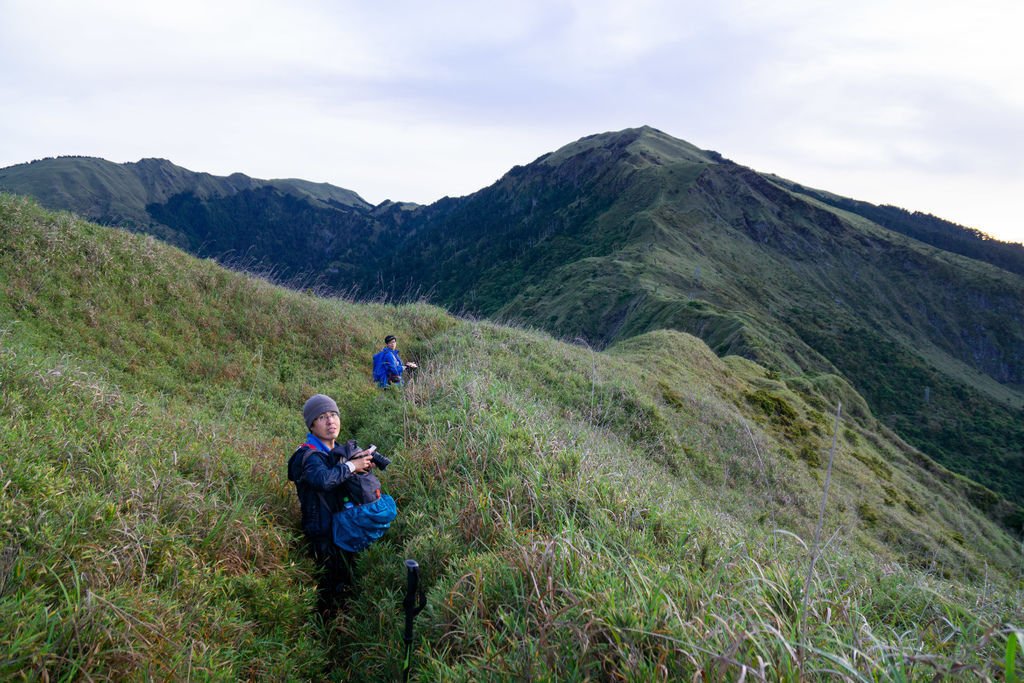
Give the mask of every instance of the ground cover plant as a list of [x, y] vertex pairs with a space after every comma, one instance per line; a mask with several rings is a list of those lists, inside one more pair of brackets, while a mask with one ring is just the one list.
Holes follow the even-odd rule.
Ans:
[[880, 422], [948, 469], [985, 485], [990, 509], [1013, 534], [1024, 527], [1024, 326], [1018, 312], [1024, 305], [1020, 258], [1024, 250], [930, 216], [857, 202], [755, 171], [647, 126], [585, 137], [509, 171], [493, 184], [465, 197], [444, 198], [428, 206], [388, 201], [373, 207], [349, 190], [300, 180], [260, 181], [237, 173], [225, 178], [189, 171], [157, 158], [123, 165], [87, 157], [60, 157], [0, 169], [0, 189], [36, 197], [44, 206], [83, 213], [98, 222], [152, 234], [201, 257], [212, 257], [233, 266], [262, 267], [291, 282], [313, 281], [338, 291], [408, 301], [424, 296], [453, 310], [543, 329], [561, 338], [583, 340], [599, 348], [645, 332], [672, 329], [697, 335], [720, 356], [742, 355], [780, 374], [838, 373], [855, 386]]
[[[453, 317], [435, 306], [347, 302], [283, 289], [155, 242], [43, 210], [25, 199], [0, 196], [0, 676], [6, 679], [392, 680], [401, 677], [403, 558], [419, 560], [429, 600], [416, 625], [415, 680], [817, 680], [932, 680], [935, 676], [1013, 680], [1021, 670], [1022, 545], [973, 502], [984, 489], [937, 466], [879, 424], [850, 385], [833, 374], [780, 376], [739, 357], [718, 358], [701, 340], [678, 332], [651, 332], [598, 352], [531, 331]], [[395, 461], [382, 479], [401, 510], [389, 534], [359, 560], [360, 587], [347, 613], [327, 625], [315, 620], [312, 569], [301, 546], [294, 492], [285, 478], [284, 460], [305, 435], [297, 415], [304, 398], [321, 390], [339, 399], [344, 432], [377, 445]], [[417, 378], [403, 391], [379, 392], [369, 382], [369, 358], [387, 332], [399, 335], [404, 355], [422, 362]]]

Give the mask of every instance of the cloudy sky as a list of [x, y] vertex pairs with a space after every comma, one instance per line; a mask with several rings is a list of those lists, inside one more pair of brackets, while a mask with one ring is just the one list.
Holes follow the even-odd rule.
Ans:
[[866, 0], [691, 1], [687, 0], [517, 0], [513, 2], [249, 0], [0, 0], [0, 167], [48, 156], [81, 154], [122, 162], [161, 156], [189, 169], [223, 175], [237, 171], [259, 178], [297, 177], [346, 187], [374, 203], [389, 199], [424, 203], [485, 188], [509, 169], [586, 135], [648, 124], [745, 165], [857, 199], [925, 211], [1011, 241], [1024, 242], [1024, 118], [1024, 1]]

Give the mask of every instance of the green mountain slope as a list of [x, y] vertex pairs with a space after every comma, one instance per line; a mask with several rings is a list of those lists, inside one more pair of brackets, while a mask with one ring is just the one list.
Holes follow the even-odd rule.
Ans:
[[348, 208], [369, 209], [370, 205], [352, 191], [322, 183], [315, 183], [299, 179], [259, 180], [237, 173], [224, 177], [190, 171], [163, 159], [143, 159], [138, 162], [118, 164], [97, 158], [72, 156], [45, 159], [0, 169], [0, 190], [34, 196], [46, 207], [70, 210], [104, 224], [122, 226], [148, 232], [182, 245], [194, 242], [190, 230], [176, 231], [154, 219], [146, 207], [166, 204], [173, 196], [186, 195], [203, 200], [230, 197], [240, 192], [270, 187], [284, 195], [295, 197], [321, 209]]
[[567, 339], [581, 338], [599, 347], [652, 330], [673, 328], [699, 336], [719, 354], [742, 354], [783, 375], [833, 371], [849, 379], [888, 425], [949, 467], [981, 481], [1021, 504], [1024, 496], [1024, 279], [1015, 274], [931, 247], [789, 190], [752, 171], [648, 128], [590, 137], [508, 174], [495, 185], [462, 200], [443, 202], [419, 212], [419, 224], [407, 231], [386, 271], [426, 288], [447, 305], [536, 326]]
[[[856, 387], [885, 424], [949, 468], [977, 480], [1020, 505], [1024, 502], [1024, 280], [1016, 271], [1012, 248], [940, 221], [839, 198], [758, 173], [647, 127], [587, 137], [508, 173], [494, 185], [461, 199], [446, 198], [428, 207], [388, 204], [375, 207], [325, 196], [316, 201], [275, 186], [239, 186], [230, 191], [185, 190], [169, 180], [143, 209], [153, 231], [194, 253], [273, 275], [282, 281], [395, 300], [426, 297], [451, 309], [534, 326], [563, 339], [581, 339], [599, 348], [651, 331], [669, 328], [698, 336], [720, 355], [740, 354], [784, 377], [823, 372], [839, 374]], [[2, 181], [29, 170], [17, 166], [0, 172]], [[1002, 520], [1016, 530], [1016, 517]]]
[[912, 212], [890, 205], [879, 206], [806, 187], [772, 175], [773, 180], [793, 191], [813, 198], [837, 208], [862, 216], [880, 225], [941, 249], [986, 262], [1024, 276], [1024, 244], [999, 242], [978, 230], [949, 222], [923, 212]]
[[[417, 623], [415, 671], [420, 680], [545, 679], [556, 680], [815, 679], [902, 680], [957, 676], [1000, 678], [1020, 664], [1015, 649], [1022, 606], [1020, 545], [969, 502], [986, 491], [939, 466], [884, 428], [844, 379], [825, 372], [782, 378], [739, 356], [720, 358], [696, 337], [669, 330], [638, 335], [598, 352], [558, 342], [544, 334], [455, 318], [430, 305], [360, 305], [296, 293], [194, 258], [150, 238], [97, 226], [0, 194], [0, 438], [5, 456], [0, 467], [0, 671], [4, 678], [396, 679], [400, 674], [402, 559], [415, 556], [423, 566], [430, 604]], [[360, 588], [346, 613], [329, 626], [312, 622], [313, 584], [299, 539], [298, 514], [283, 462], [305, 433], [296, 416], [304, 398], [317, 390], [333, 394], [342, 406], [344, 431], [394, 457], [383, 484], [398, 500], [401, 515], [386, 537], [359, 560]], [[423, 369], [406, 391], [379, 392], [368, 380], [369, 357], [387, 331], [396, 333]], [[843, 403], [837, 431], [833, 411]]]

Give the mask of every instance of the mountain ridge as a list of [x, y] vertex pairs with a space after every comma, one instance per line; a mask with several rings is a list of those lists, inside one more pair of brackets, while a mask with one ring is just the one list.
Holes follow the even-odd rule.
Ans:
[[[354, 207], [368, 210], [373, 207], [354, 192], [325, 183], [316, 183], [299, 179], [257, 179], [238, 172], [225, 176], [215, 176], [208, 173], [191, 171], [162, 158], [143, 158], [136, 162], [114, 163], [97, 157], [77, 156], [65, 156], [38, 160], [0, 169], [0, 187], [8, 191], [33, 195], [49, 208], [72, 210], [106, 224], [127, 226], [136, 225], [144, 226], [153, 224], [145, 206], [165, 203], [176, 194], [191, 193], [200, 198], [220, 197], [268, 186], [307, 199], [321, 207], [337, 206]], [[82, 187], [85, 191], [75, 191], [75, 185]], [[48, 184], [40, 180], [52, 178]]]
[[[189, 239], [185, 246], [204, 257], [235, 253], [272, 266], [280, 276], [389, 299], [424, 295], [453, 309], [534, 326], [602, 348], [662, 327], [695, 334], [721, 355], [740, 354], [769, 367], [782, 377], [833, 372], [847, 377], [890, 427], [952, 469], [976, 478], [1019, 503], [1024, 502], [1024, 333], [1024, 284], [1015, 273], [926, 245], [792, 186], [648, 127], [589, 136], [514, 168], [491, 185], [463, 198], [446, 198], [428, 206], [391, 205], [325, 208], [265, 186], [209, 199], [186, 193], [147, 208], [148, 216]], [[308, 253], [324, 253], [324, 263], [310, 266]]]
[[[543, 333], [456, 317], [432, 305], [353, 302], [284, 289], [142, 236], [40, 209], [36, 202], [0, 193], [0, 440], [6, 453], [0, 502], [0, 676], [42, 678], [395, 679], [401, 677], [404, 558], [417, 558], [429, 603], [416, 624], [415, 675], [431, 680], [733, 679], [755, 672], [764, 680], [905, 680], [965, 677], [998, 679], [1013, 670], [1021, 615], [1019, 542], [979, 511], [990, 491], [943, 468], [884, 427], [843, 376], [826, 374], [783, 377], [741, 356], [718, 357], [700, 338], [662, 329], [621, 340], [602, 352], [560, 342]], [[358, 557], [359, 587], [338, 619], [324, 624], [314, 614], [314, 569], [304, 550], [294, 492], [283, 463], [306, 431], [298, 415], [305, 398], [320, 391], [337, 398], [346, 435], [379, 445], [394, 461], [382, 479], [401, 509], [386, 537]], [[385, 333], [397, 333], [405, 356], [421, 361], [416, 378], [402, 390], [378, 391], [369, 378], [369, 360]]]

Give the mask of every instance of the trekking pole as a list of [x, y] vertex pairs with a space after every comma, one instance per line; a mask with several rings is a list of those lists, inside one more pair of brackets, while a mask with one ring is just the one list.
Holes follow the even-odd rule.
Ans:
[[425, 594], [419, 586], [419, 564], [413, 559], [406, 559], [405, 563], [407, 570], [407, 587], [406, 594], [403, 604], [405, 612], [405, 624], [404, 639], [406, 650], [403, 672], [403, 681], [407, 683], [411, 668], [413, 633], [413, 620], [426, 605]]

